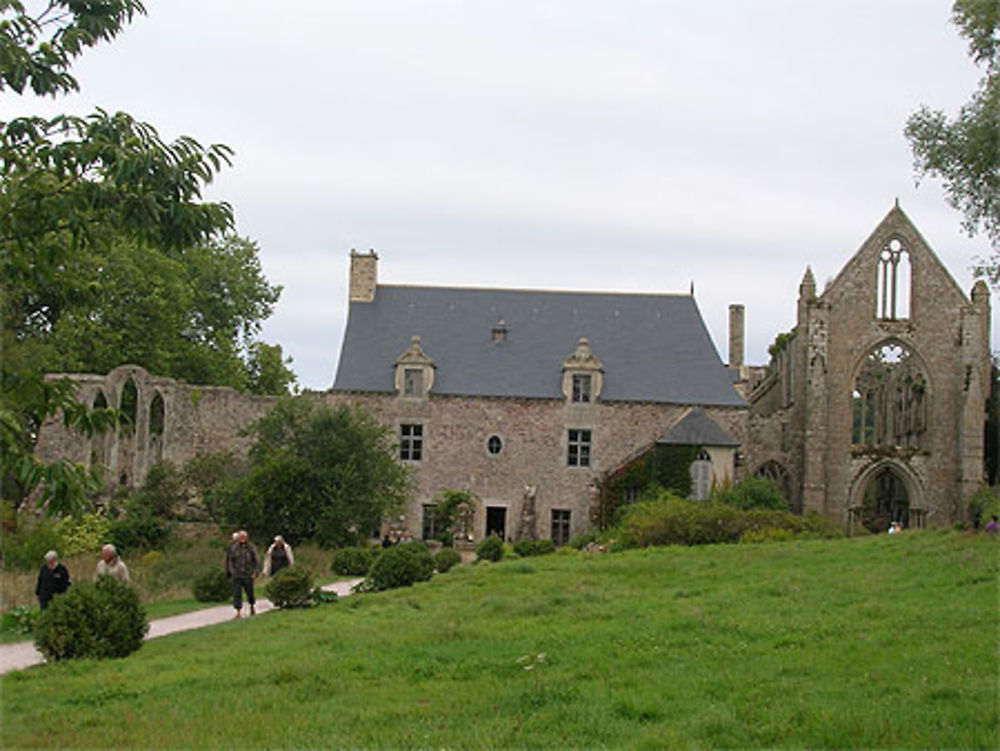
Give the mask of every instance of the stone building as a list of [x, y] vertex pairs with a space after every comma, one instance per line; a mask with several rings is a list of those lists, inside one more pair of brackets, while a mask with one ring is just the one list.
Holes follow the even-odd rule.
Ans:
[[[472, 527], [476, 538], [495, 531], [508, 538], [541, 537], [563, 542], [601, 520], [614, 487], [618, 502], [631, 502], [641, 488], [620, 485], [623, 471], [659, 451], [684, 457], [694, 499], [705, 497], [713, 485], [756, 473], [779, 481], [796, 511], [814, 510], [849, 525], [877, 526], [895, 518], [911, 525], [951, 523], [963, 516], [963, 501], [983, 483], [985, 406], [990, 382], [988, 289], [979, 281], [967, 298], [897, 205], [821, 294], [808, 268], [799, 290], [796, 326], [776, 339], [767, 368], [743, 363], [743, 306], [730, 306], [729, 364], [721, 363], [692, 295], [595, 293], [379, 285], [376, 254], [351, 254], [348, 324], [332, 390], [307, 395], [331, 404], [355, 403], [371, 411], [399, 437], [399, 459], [413, 470], [414, 495], [402, 518], [392, 521], [418, 537], [433, 534], [432, 501], [441, 490], [469, 490], [479, 501]], [[66, 433], [55, 420], [42, 428], [37, 451], [44, 458], [62, 457], [106, 466], [109, 486], [139, 484], [151, 464], [161, 458], [180, 464], [205, 451], [246, 449], [241, 430], [275, 402], [221, 388], [189, 386], [125, 364], [106, 376], [74, 375], [85, 403], [122, 408], [133, 420], [135, 431], [86, 440]]]
[[665, 436], [687, 419], [684, 440], [703, 455], [696, 468], [708, 484], [735, 479], [737, 446], [743, 441], [747, 404], [734, 388], [734, 375], [719, 359], [692, 295], [619, 294], [380, 285], [377, 280], [377, 255], [353, 253], [351, 259], [349, 316], [331, 399], [354, 401], [375, 414], [399, 435], [400, 459], [413, 469], [415, 495], [403, 522], [416, 537], [433, 533], [433, 498], [444, 489], [471, 491], [480, 505], [474, 520], [476, 538], [494, 531], [504, 537], [544, 537], [560, 543], [588, 529], [599, 511], [602, 474]]
[[895, 519], [907, 525], [942, 524], [963, 518], [963, 501], [984, 482], [984, 434], [990, 377], [989, 338], [990, 312], [989, 293], [984, 282], [978, 281], [967, 298], [904, 212], [896, 205], [821, 294], [808, 267], [800, 286], [795, 329], [776, 339], [766, 376], [749, 391], [750, 409], [746, 453], [750, 470], [779, 480], [797, 510], [816, 510], [833, 519], [879, 528]]

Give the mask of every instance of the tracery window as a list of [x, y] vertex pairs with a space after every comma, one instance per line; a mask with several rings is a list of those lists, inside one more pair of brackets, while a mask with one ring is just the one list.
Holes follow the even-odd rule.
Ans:
[[909, 253], [905, 246], [899, 238], [893, 238], [884, 247], [880, 256], [878, 268], [878, 300], [877, 317], [884, 320], [904, 320], [910, 318], [911, 271]]
[[868, 354], [855, 381], [852, 397], [853, 405], [853, 441], [854, 445], [879, 446], [919, 446], [927, 427], [927, 379], [916, 359], [910, 351], [898, 343], [887, 343], [877, 347]]

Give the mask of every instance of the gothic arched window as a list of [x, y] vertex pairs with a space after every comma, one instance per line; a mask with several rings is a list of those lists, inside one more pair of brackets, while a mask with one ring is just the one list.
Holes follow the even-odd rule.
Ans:
[[852, 393], [853, 411], [853, 443], [857, 445], [878, 446], [919, 446], [927, 425], [927, 379], [914, 355], [899, 343], [889, 342], [875, 347], [866, 357], [856, 377]]
[[877, 317], [884, 320], [904, 320], [910, 318], [911, 286], [911, 270], [909, 252], [900, 239], [892, 238], [881, 251], [878, 268], [877, 287], [878, 298]]

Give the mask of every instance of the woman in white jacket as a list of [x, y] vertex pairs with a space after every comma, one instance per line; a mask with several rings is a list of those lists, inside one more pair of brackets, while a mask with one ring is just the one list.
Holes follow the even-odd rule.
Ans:
[[275, 574], [282, 569], [294, 564], [294, 557], [291, 547], [286, 543], [281, 535], [277, 535], [274, 539], [274, 541], [269, 547], [266, 552], [263, 568], [263, 572], [264, 576], [269, 576]]

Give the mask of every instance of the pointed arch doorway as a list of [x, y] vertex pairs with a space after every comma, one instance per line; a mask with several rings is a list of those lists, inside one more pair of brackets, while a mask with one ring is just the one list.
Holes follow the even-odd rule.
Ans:
[[905, 528], [924, 526], [924, 512], [921, 501], [919, 484], [908, 470], [893, 461], [880, 463], [861, 475], [856, 482], [851, 507], [851, 527], [855, 528], [859, 524], [872, 533], [885, 533], [892, 522], [901, 522]]

